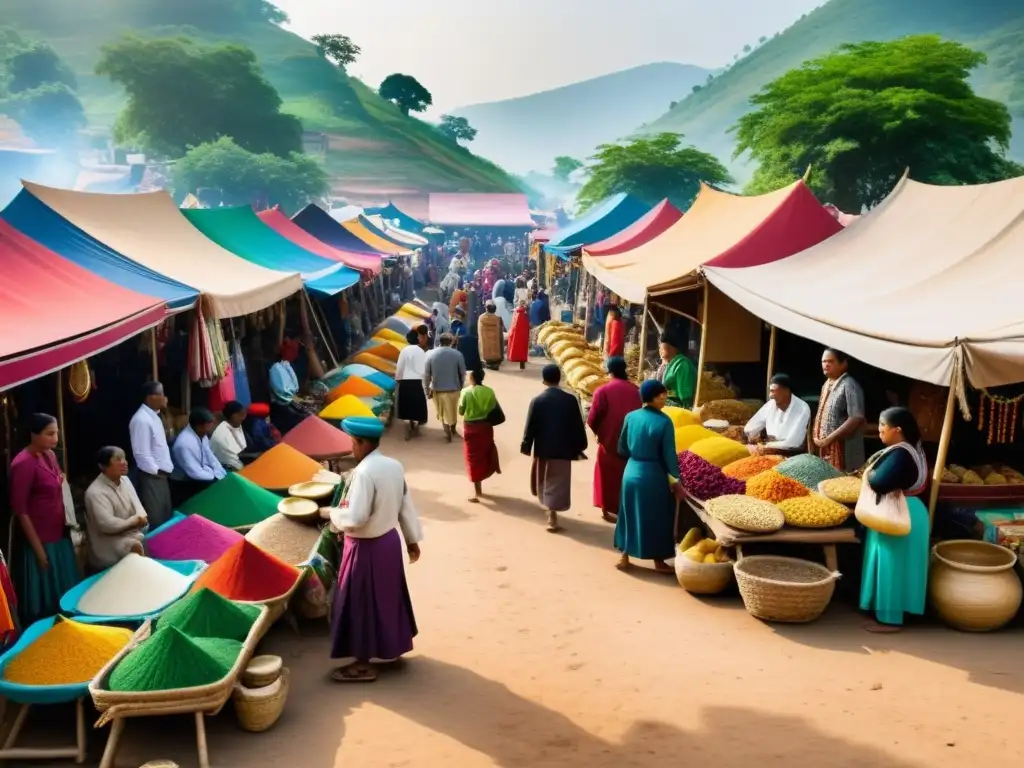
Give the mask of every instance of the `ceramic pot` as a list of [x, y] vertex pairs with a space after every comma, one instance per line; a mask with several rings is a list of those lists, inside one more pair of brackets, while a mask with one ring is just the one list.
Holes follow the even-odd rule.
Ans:
[[934, 545], [929, 582], [929, 595], [938, 615], [947, 625], [963, 631], [982, 632], [999, 629], [1011, 621], [1019, 610], [1024, 592], [1014, 568], [1017, 556], [1009, 550], [990, 543], [971, 540], [951, 540]]

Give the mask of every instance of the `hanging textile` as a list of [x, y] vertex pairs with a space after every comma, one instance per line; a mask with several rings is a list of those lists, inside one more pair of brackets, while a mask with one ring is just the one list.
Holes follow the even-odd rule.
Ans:
[[235, 339], [231, 346], [232, 350], [230, 367], [233, 372], [235, 393], [234, 391], [234, 397], [238, 402], [247, 407], [252, 404], [251, 396], [245, 360], [243, 355], [241, 343]]
[[206, 320], [200, 301], [196, 306], [190, 331], [189, 358], [189, 366], [190, 378], [204, 387], [211, 387], [225, 376], [229, 360], [227, 347], [219, 320]]

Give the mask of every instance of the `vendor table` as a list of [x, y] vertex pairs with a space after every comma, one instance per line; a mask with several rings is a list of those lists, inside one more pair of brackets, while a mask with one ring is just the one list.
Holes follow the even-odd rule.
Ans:
[[[735, 547], [738, 558], [742, 557], [742, 548], [743, 544], [766, 543], [817, 544], [822, 547], [825, 558], [825, 565], [832, 571], [838, 570], [836, 544], [860, 543], [854, 528], [846, 526], [824, 529], [806, 529], [787, 526], [773, 533], [765, 534], [756, 534], [744, 532], [731, 527], [707, 513], [702, 503], [695, 498], [687, 494], [684, 498], [686, 504], [700, 519], [710, 532], [713, 538], [724, 547]], [[676, 523], [677, 529], [681, 502], [677, 502]]]

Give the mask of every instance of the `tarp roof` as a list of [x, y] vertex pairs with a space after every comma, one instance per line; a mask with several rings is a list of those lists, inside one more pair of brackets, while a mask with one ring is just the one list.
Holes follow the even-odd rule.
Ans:
[[327, 212], [314, 204], [309, 204], [291, 219], [298, 226], [321, 241], [337, 249], [373, 255], [377, 257], [384, 256], [385, 252], [375, 249], [344, 227]]
[[429, 241], [423, 236], [402, 230], [389, 224], [380, 215], [364, 215], [359, 217], [359, 221], [372, 231], [384, 237], [395, 244], [416, 248], [427, 245]]
[[361, 217], [340, 223], [340, 225], [368, 246], [379, 252], [394, 256], [411, 254], [413, 249], [406, 245], [397, 244], [380, 235], [376, 234], [372, 226], [366, 226], [370, 223]]
[[617, 194], [603, 201], [587, 213], [556, 232], [544, 247], [548, 250], [563, 253], [605, 240], [633, 224], [650, 210], [649, 206], [627, 194]]
[[526, 195], [514, 193], [486, 194], [446, 193], [431, 193], [429, 199], [429, 223], [439, 226], [457, 226], [485, 228], [500, 228], [505, 227], [529, 230], [534, 228], [535, 224], [529, 212], [529, 207]]
[[363, 212], [367, 215], [379, 215], [389, 221], [398, 221], [398, 228], [405, 231], [418, 234], [423, 230], [425, 224], [406, 213], [389, 201], [387, 205], [382, 207], [366, 208]]
[[0, 223], [0, 391], [59, 369], [97, 353], [157, 324], [165, 317], [166, 307], [162, 300], [125, 289], [52, 252], [5, 222]]
[[668, 200], [664, 200], [646, 214], [626, 228], [604, 240], [584, 247], [584, 252], [590, 256], [601, 257], [623, 253], [638, 247], [660, 235], [677, 222], [682, 217], [683, 213]]
[[263, 223], [249, 205], [211, 209], [190, 209], [181, 211], [185, 218], [201, 232], [222, 247], [248, 261], [266, 268], [282, 272], [299, 271], [308, 290], [332, 296], [359, 282], [358, 272], [340, 263], [305, 250]]
[[342, 263], [354, 269], [371, 272], [375, 274], [380, 272], [380, 258], [369, 254], [343, 250], [335, 248], [318, 239], [300, 227], [278, 209], [275, 208], [258, 213], [259, 219], [266, 225], [304, 249], [325, 258]]
[[706, 268], [706, 276], [716, 287], [755, 315], [787, 331], [835, 347], [872, 366], [938, 385], [954, 383], [962, 396], [961, 370], [975, 387], [989, 387], [1024, 381], [1024, 309], [1017, 272], [1024, 249], [1024, 177], [986, 185], [939, 187], [904, 179], [885, 201], [836, 236], [788, 259], [746, 270]]
[[204, 236], [187, 221], [170, 196], [163, 192], [123, 195], [111, 195], [66, 191], [25, 182], [26, 189], [72, 224], [127, 258], [171, 279], [199, 290], [213, 315], [228, 318], [251, 313], [267, 307], [301, 289], [302, 279], [298, 273], [281, 273], [249, 263], [225, 250]]
[[830, 237], [843, 228], [825, 209], [801, 180], [787, 187], [761, 196], [742, 196], [721, 192], [704, 185], [692, 206], [678, 221], [660, 236], [628, 252], [599, 258], [583, 255], [583, 265], [601, 283], [629, 302], [643, 302], [647, 294], [669, 293], [693, 284], [696, 270], [703, 266], [750, 267], [771, 262], [799, 252]]
[[337, 208], [332, 208], [328, 213], [333, 219], [339, 222], [347, 221], [363, 214], [363, 208], [353, 205], [347, 205]]
[[12, 202], [0, 213], [0, 218], [47, 249], [105, 279], [122, 287], [138, 293], [163, 299], [171, 309], [180, 310], [193, 306], [199, 294], [197, 290], [170, 279], [121, 255], [72, 224], [23, 188]]

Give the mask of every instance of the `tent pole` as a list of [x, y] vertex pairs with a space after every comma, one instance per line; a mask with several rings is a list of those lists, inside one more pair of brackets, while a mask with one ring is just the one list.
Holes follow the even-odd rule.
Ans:
[[928, 505], [930, 528], [932, 527], [939, 494], [942, 477], [945, 470], [954, 419], [956, 399], [956, 388], [951, 381], [938, 447], [938, 450], [934, 467]]
[[321, 325], [316, 312], [316, 307], [312, 301], [307, 291], [304, 286], [302, 293], [305, 298], [314, 322], [321, 336], [324, 340], [327, 351], [331, 359], [333, 368], [338, 368], [338, 362], [335, 354], [332, 348], [334, 346], [333, 339], [328, 336]]
[[65, 430], [64, 402], [63, 395], [63, 369], [57, 371], [57, 414], [62, 462], [62, 469], [66, 474], [68, 466], [67, 445]]
[[152, 375], [154, 383], [155, 382], [159, 381], [159, 368], [158, 363], [157, 338], [156, 325], [150, 331]]
[[649, 310], [648, 307], [648, 298], [645, 293], [640, 331], [640, 335], [638, 341], [638, 356], [637, 379], [637, 385], [641, 384], [644, 380], [644, 366], [646, 359], [647, 326]]
[[696, 408], [700, 403], [700, 398], [702, 386], [702, 380], [705, 363], [707, 336], [708, 314], [709, 284], [705, 276], [703, 283], [703, 302], [701, 312], [702, 319], [701, 324], [701, 338], [699, 352], [697, 371], [697, 379], [693, 407]]
[[776, 347], [777, 329], [775, 325], [770, 325], [770, 336], [767, 365], [767, 375], [766, 392], [770, 392], [771, 380], [774, 374]]

